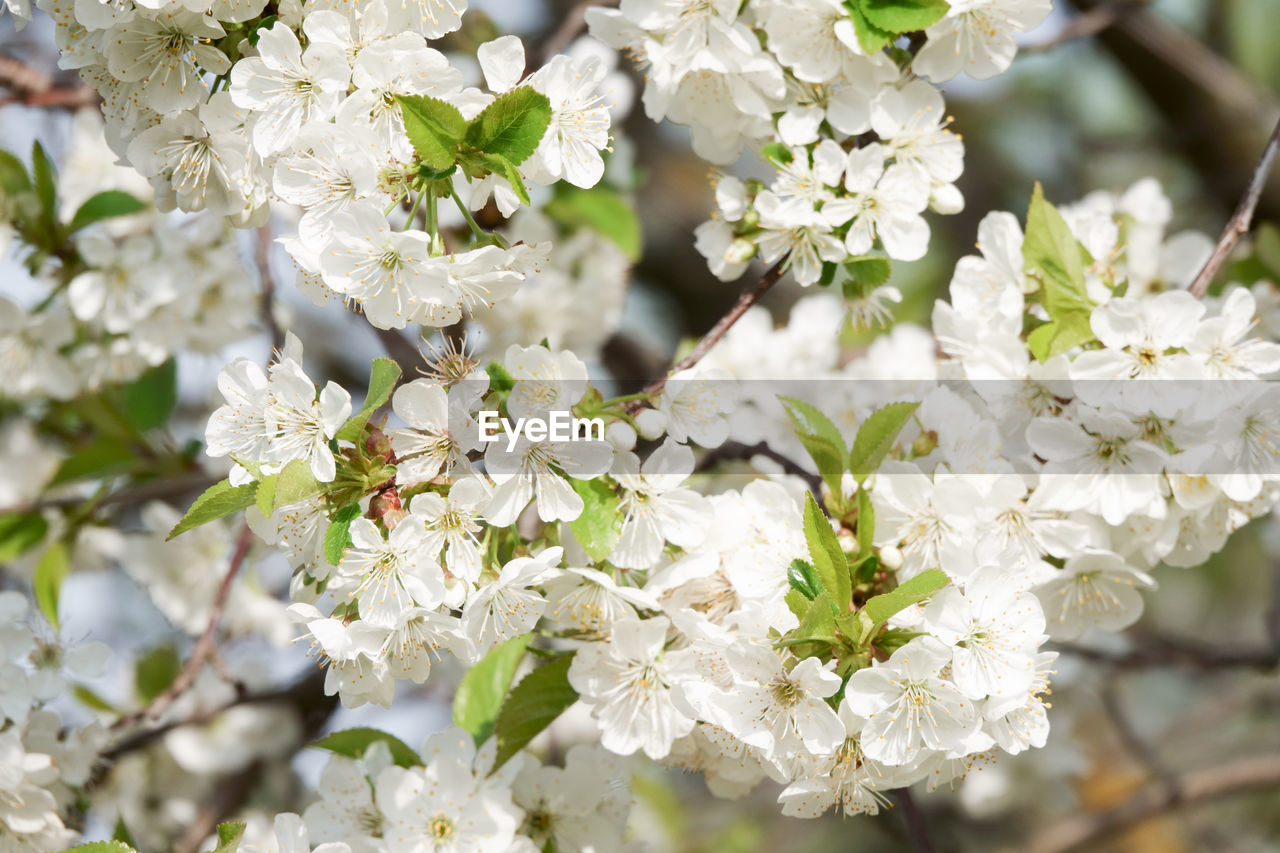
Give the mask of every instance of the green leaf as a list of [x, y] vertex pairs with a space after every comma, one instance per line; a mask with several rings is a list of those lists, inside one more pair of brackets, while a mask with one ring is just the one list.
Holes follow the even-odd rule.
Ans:
[[759, 150], [762, 157], [772, 164], [778, 167], [783, 167], [790, 164], [793, 160], [794, 156], [789, 148], [784, 144], [780, 142], [774, 142], [764, 146]]
[[838, 645], [840, 641], [837, 636], [835, 617], [833, 611], [835, 605], [825, 591], [816, 597], [798, 627], [789, 633], [779, 645], [785, 647], [814, 643], [831, 646]]
[[170, 644], [152, 649], [137, 659], [134, 674], [135, 691], [139, 700], [143, 703], [149, 703], [174, 683], [182, 668], [182, 662], [176, 647]]
[[0, 150], [0, 191], [5, 197], [12, 198], [31, 190], [31, 183], [26, 168], [20, 160], [9, 152]]
[[472, 734], [478, 744], [484, 741], [492, 731], [511, 681], [529, 643], [530, 635], [524, 635], [509, 640], [495, 647], [474, 667], [465, 674], [454, 696], [452, 712], [455, 724]]
[[63, 461], [50, 484], [59, 485], [77, 480], [91, 477], [95, 478], [115, 474], [125, 473], [137, 467], [139, 463], [139, 457], [134, 449], [121, 441], [107, 436], [98, 436], [85, 445], [78, 448]]
[[850, 299], [862, 298], [875, 288], [884, 284], [889, 280], [891, 272], [891, 263], [887, 258], [868, 256], [846, 261], [843, 266], [847, 277], [842, 286], [845, 298]]
[[410, 767], [423, 764], [421, 759], [415, 751], [397, 737], [377, 729], [366, 727], [356, 727], [332, 733], [312, 744], [312, 746], [352, 758], [361, 758], [370, 746], [381, 740], [387, 744], [394, 762], [400, 767]]
[[65, 545], [61, 541], [52, 543], [46, 550], [36, 565], [33, 580], [34, 592], [37, 605], [48, 621], [56, 630], [59, 626], [58, 609], [61, 587], [70, 569], [69, 553]]
[[467, 131], [467, 122], [456, 107], [440, 99], [418, 95], [397, 95], [396, 99], [400, 106], [406, 133], [420, 159], [431, 168], [444, 171], [456, 162], [457, 148]]
[[186, 531], [244, 509], [254, 504], [256, 482], [234, 487], [225, 479], [212, 486], [196, 499], [188, 511], [168, 535], [166, 541], [170, 540]]
[[[118, 714], [118, 710], [115, 706], [86, 685], [78, 684], [72, 686], [72, 695], [85, 706], [94, 710]], [[126, 837], [117, 840], [130, 841]]]
[[889, 592], [873, 597], [866, 603], [865, 612], [876, 625], [882, 624], [894, 615], [909, 606], [930, 597], [935, 591], [949, 583], [948, 577], [940, 569], [932, 568], [921, 573]]
[[619, 509], [619, 500], [613, 488], [601, 479], [589, 480], [570, 479], [570, 484], [585, 504], [581, 514], [569, 524], [574, 536], [592, 560], [598, 562], [608, 557], [621, 536], [623, 516]]
[[876, 470], [892, 448], [898, 435], [918, 407], [919, 402], [894, 402], [873, 412], [860, 427], [850, 451], [849, 468], [860, 483]]
[[254, 498], [255, 505], [261, 515], [269, 518], [274, 512], [275, 490], [278, 479], [278, 474], [272, 474], [261, 478], [258, 482]]
[[1044, 305], [1052, 320], [1059, 320], [1064, 314], [1091, 310], [1093, 305], [1087, 294], [1084, 269], [1089, 260], [1086, 252], [1072, 234], [1065, 220], [1056, 208], [1045, 199], [1041, 185], [1037, 183], [1028, 209], [1023, 251], [1024, 268], [1029, 275], [1039, 278], [1044, 288]]
[[217, 845], [210, 853], [237, 853], [238, 849], [246, 828], [246, 824], [242, 822], [225, 822], [218, 825], [217, 830]]
[[0, 564], [7, 563], [39, 544], [48, 532], [48, 524], [41, 512], [32, 512], [0, 516]]
[[130, 215], [146, 210], [146, 204], [131, 194], [118, 190], [107, 190], [93, 195], [80, 206], [74, 214], [68, 227], [70, 231], [74, 232], [100, 221], [111, 218]]
[[360, 437], [370, 417], [388, 401], [401, 376], [401, 368], [396, 362], [386, 358], [375, 358], [371, 365], [370, 377], [365, 398], [360, 410], [341, 427], [335, 435], [335, 439], [356, 442]]
[[90, 842], [66, 849], [62, 853], [136, 853], [135, 849], [123, 842], [114, 840], [110, 841], [102, 841]]
[[935, 23], [946, 15], [950, 5], [944, 0], [859, 0], [861, 8], [868, 21], [878, 28], [893, 33], [904, 33], [922, 30]]
[[844, 6], [850, 14], [857, 39], [864, 52], [869, 55], [874, 55], [890, 44], [895, 40], [894, 33], [883, 29], [873, 24], [863, 11], [860, 0], [845, 0]]
[[285, 465], [276, 477], [273, 498], [273, 511], [301, 502], [324, 492], [325, 484], [319, 482], [312, 473], [310, 460], [293, 460]]
[[555, 659], [532, 671], [517, 683], [503, 703], [493, 730], [497, 741], [497, 752], [491, 773], [499, 769], [577, 700], [578, 695], [568, 682], [568, 673], [573, 657], [571, 653]]
[[482, 153], [479, 157], [481, 164], [489, 171], [499, 175], [507, 180], [512, 187], [522, 204], [529, 205], [530, 199], [527, 189], [516, 165], [501, 155]]
[[641, 226], [633, 206], [617, 192], [605, 186], [598, 186], [588, 189], [580, 189], [567, 184], [559, 184], [557, 195], [543, 209], [547, 215], [569, 228], [590, 228], [615, 243], [632, 262], [638, 260], [642, 252], [642, 235]]
[[806, 493], [804, 513], [804, 533], [811, 560], [824, 592], [828, 594], [832, 603], [840, 613], [846, 612], [850, 606], [851, 590], [848, 561], [827, 518], [810, 493]]
[[546, 96], [526, 85], [511, 90], [500, 96], [472, 120], [466, 131], [466, 142], [487, 154], [502, 157], [514, 166], [520, 165], [534, 152], [548, 128], [552, 114], [551, 104]]
[[138, 846], [136, 842], [124, 821], [123, 817], [118, 817], [115, 826], [111, 840], [121, 842], [132, 847]]
[[335, 566], [340, 563], [345, 552], [353, 544], [350, 532], [351, 523], [362, 513], [359, 504], [352, 504], [337, 511], [333, 516], [330, 524], [326, 530], [324, 541], [324, 552], [326, 559], [330, 564]]
[[496, 362], [490, 362], [486, 367], [486, 372], [490, 378], [490, 386], [491, 390], [501, 393], [508, 392], [512, 390], [514, 386], [514, 379], [502, 364]]
[[844, 440], [838, 428], [817, 408], [801, 400], [780, 395], [779, 399], [792, 422], [799, 440], [815, 463], [822, 478], [835, 497], [841, 495], [841, 478], [845, 468]]
[[51, 225], [56, 222], [56, 167], [48, 156], [40, 142], [33, 142], [32, 156], [32, 168], [35, 190], [41, 205], [42, 211], [46, 224]]
[[143, 432], [160, 427], [167, 423], [177, 403], [177, 372], [175, 359], [170, 358], [163, 363], [146, 371], [139, 378], [121, 388], [122, 400], [126, 415], [137, 430]]
[[819, 595], [822, 590], [821, 581], [812, 565], [805, 561], [795, 558], [788, 568], [788, 578], [790, 587], [804, 596], [807, 600], [812, 601]]
[[1084, 311], [1073, 311], [1061, 314], [1058, 319], [1043, 324], [1032, 331], [1027, 337], [1028, 349], [1038, 361], [1043, 362], [1052, 357], [1094, 340], [1095, 336], [1091, 326], [1091, 313]]
[[871, 554], [873, 550], [875, 523], [874, 506], [869, 492], [865, 489], [860, 489], [858, 495], [857, 538], [859, 549], [859, 555], [864, 558]]
[[784, 600], [789, 609], [798, 620], [802, 620], [807, 613], [810, 607], [811, 599], [807, 598], [801, 591], [793, 588], [786, 593]]

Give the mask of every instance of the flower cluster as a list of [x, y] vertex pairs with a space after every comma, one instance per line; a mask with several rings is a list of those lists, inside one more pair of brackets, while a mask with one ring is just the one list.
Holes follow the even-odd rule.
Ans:
[[[74, 68], [102, 94], [112, 148], [149, 180], [162, 209], [207, 210], [243, 224], [264, 222], [271, 203], [295, 206], [301, 214], [296, 233], [282, 239], [300, 269], [299, 284], [318, 301], [337, 293], [378, 327], [446, 326], [511, 296], [525, 277], [546, 262], [549, 242], [514, 244], [479, 227], [472, 213], [493, 199], [504, 216], [530, 200], [525, 184], [593, 187], [603, 176], [611, 106], [598, 90], [611, 68], [598, 54], [558, 55], [528, 76], [523, 45], [510, 35], [480, 46], [478, 57], [488, 91], [468, 85], [464, 73], [428, 43], [458, 28], [465, 3], [421, 0], [409, 3], [360, 2], [338, 11], [287, 3], [278, 9], [261, 2], [191, 5], [166, 2], [90, 7], [52, 0], [44, 6], [57, 23], [64, 67]], [[445, 240], [447, 212], [436, 210], [439, 201], [457, 205], [464, 231]]]
[[[770, 263], [785, 259], [800, 285], [831, 284], [838, 264], [870, 255], [877, 246], [891, 259], [916, 260], [926, 253], [930, 231], [922, 215], [928, 207], [942, 214], [959, 212], [964, 202], [954, 184], [962, 171], [963, 145], [951, 131], [938, 85], [962, 72], [983, 79], [1006, 71], [1015, 55], [1015, 36], [1037, 25], [1050, 12], [1049, 0], [977, 0], [915, 4], [909, 9], [851, 0], [753, 0], [749, 2], [679, 2], [663, 4], [623, 3], [618, 10], [592, 9], [587, 13], [593, 35], [630, 54], [645, 71], [644, 106], [651, 119], [669, 119], [692, 128], [694, 152], [716, 164], [731, 164], [745, 147], [759, 147], [778, 170], [770, 186], [723, 176], [716, 187], [717, 216], [698, 228], [698, 247], [718, 277], [738, 278], [755, 255]], [[923, 31], [910, 50], [895, 46], [900, 33]]]
[[57, 713], [42, 707], [66, 691], [66, 675], [81, 677], [95, 675], [103, 669], [110, 651], [102, 643], [64, 644], [57, 636], [49, 637], [46, 626], [33, 627], [25, 596], [15, 591], [0, 592], [0, 672], [5, 686], [0, 696], [0, 842], [6, 850], [52, 850], [66, 847], [75, 841], [77, 833], [63, 823], [62, 815], [75, 790], [87, 783], [93, 765], [108, 736], [105, 728], [97, 722], [78, 728], [65, 728]]
[[[49, 245], [36, 235], [37, 224], [22, 215], [19, 203], [0, 212], [13, 229], [14, 248], [48, 291], [36, 304], [22, 304], [0, 294], [0, 358], [7, 367], [0, 378], [0, 393], [16, 399], [40, 398], [66, 400], [108, 385], [126, 383], [180, 351], [209, 353], [249, 334], [255, 320], [253, 279], [240, 261], [234, 230], [221, 221], [205, 216], [176, 220], [157, 215], [127, 193], [150, 194], [133, 171], [116, 167], [102, 147], [102, 126], [90, 113], [79, 114], [60, 185], [62, 196], [45, 214], [53, 223], [64, 219], [69, 236], [65, 244]], [[16, 198], [36, 195], [40, 187], [28, 186]]]

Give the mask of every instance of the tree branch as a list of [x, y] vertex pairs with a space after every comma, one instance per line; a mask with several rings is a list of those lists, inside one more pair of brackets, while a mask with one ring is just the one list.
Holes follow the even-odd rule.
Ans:
[[1253, 668], [1263, 670], [1275, 669], [1280, 663], [1280, 648], [1236, 649], [1215, 649], [1186, 644], [1166, 638], [1152, 640], [1151, 646], [1119, 654], [1067, 643], [1050, 643], [1050, 649], [1114, 667], [1119, 670], [1129, 670], [1171, 666], [1176, 666], [1210, 671], [1225, 668]]
[[[643, 389], [643, 393], [651, 397], [661, 392], [670, 375], [691, 368], [697, 364], [743, 315], [751, 307], [763, 297], [782, 276], [787, 258], [783, 258], [766, 271], [752, 286], [745, 290], [730, 309], [699, 341], [691, 351], [664, 376], [652, 382]], [[638, 411], [643, 401], [636, 400], [627, 403], [624, 409], [630, 413]]]
[[895, 791], [897, 801], [902, 807], [902, 812], [912, 847], [918, 853], [934, 853], [935, 848], [930, 838], [926, 819], [907, 787]]
[[543, 64], [570, 45], [586, 28], [585, 16], [588, 9], [595, 6], [617, 6], [617, 0], [581, 0], [561, 18], [561, 23], [553, 30], [540, 47], [537, 54]]
[[0, 85], [10, 90], [12, 94], [0, 98], [0, 106], [15, 104], [38, 107], [66, 107], [74, 109], [90, 106], [98, 102], [97, 93], [89, 86], [58, 87], [51, 76], [26, 64], [14, 57], [0, 54]]
[[754, 445], [748, 445], [733, 441], [727, 441], [718, 447], [709, 451], [699, 461], [694, 473], [705, 472], [721, 461], [737, 459], [748, 460], [757, 455], [767, 457], [780, 465], [786, 473], [802, 478], [817, 497], [821, 495], [822, 481], [818, 476], [806, 470], [795, 461], [771, 448], [764, 441]]
[[273, 353], [281, 351], [284, 344], [284, 334], [275, 318], [274, 310], [276, 287], [275, 279], [270, 267], [270, 256], [273, 243], [272, 231], [269, 222], [257, 228], [255, 250], [255, 263], [259, 273], [261, 289], [261, 299], [260, 314], [263, 325], [270, 338]]
[[1185, 806], [1194, 805], [1249, 790], [1280, 786], [1280, 754], [1244, 759], [1217, 767], [1187, 772], [1144, 788], [1127, 801], [1104, 811], [1072, 816], [1052, 826], [1031, 840], [1027, 848], [1031, 853], [1062, 853], [1078, 847], [1092, 846], [1105, 837], [1154, 816]]
[[[151, 481], [129, 488], [122, 489], [107, 495], [97, 502], [98, 507], [112, 505], [129, 506], [155, 499], [171, 498], [195, 491], [202, 491], [217, 482], [218, 478], [202, 472], [196, 472]], [[65, 497], [39, 500], [23, 504], [0, 508], [0, 514], [22, 514], [40, 511], [44, 509], [64, 509], [79, 506], [85, 502], [84, 497]]]
[[1046, 41], [1020, 47], [1019, 52], [1027, 54], [1045, 53], [1076, 40], [1093, 37], [1113, 26], [1124, 16], [1153, 1], [1151, 0], [1112, 0], [1112, 2], [1085, 11], [1073, 18], [1052, 38]]
[[206, 629], [197, 641], [186, 664], [170, 686], [160, 693], [146, 706], [136, 711], [123, 715], [112, 724], [111, 728], [118, 729], [143, 719], [156, 720], [180, 696], [191, 686], [202, 668], [215, 652], [215, 633], [233, 582], [246, 557], [253, 540], [252, 532], [246, 522], [241, 528], [229, 565], [212, 604]]
[[1280, 147], [1280, 121], [1278, 121], [1258, 163], [1246, 191], [1210, 257], [1190, 287], [1190, 292], [1198, 298], [1203, 297], [1216, 274], [1241, 238], [1249, 231], [1253, 217]]

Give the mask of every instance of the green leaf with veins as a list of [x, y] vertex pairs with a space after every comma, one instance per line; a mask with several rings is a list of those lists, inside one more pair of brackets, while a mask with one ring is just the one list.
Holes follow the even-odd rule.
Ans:
[[511, 90], [499, 96], [471, 121], [466, 130], [466, 143], [483, 152], [503, 158], [514, 166], [519, 166], [535, 151], [546, 132], [552, 116], [551, 103], [545, 95], [526, 85]]

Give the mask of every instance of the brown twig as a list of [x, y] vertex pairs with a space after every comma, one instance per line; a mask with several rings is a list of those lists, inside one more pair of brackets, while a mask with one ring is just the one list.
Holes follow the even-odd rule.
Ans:
[[[108, 494], [96, 503], [98, 507], [111, 505], [128, 506], [146, 502], [150, 500], [176, 497], [190, 492], [201, 491], [218, 482], [217, 478], [202, 472], [196, 472], [156, 480]], [[53, 498], [0, 508], [0, 515], [23, 514], [49, 509], [64, 509], [82, 505], [86, 499], [78, 497]]]
[[273, 235], [269, 222], [257, 228], [255, 252], [255, 263], [259, 273], [261, 288], [261, 301], [260, 312], [262, 323], [270, 338], [273, 353], [282, 350], [284, 343], [284, 334], [276, 320], [274, 311], [276, 283], [270, 267], [270, 259], [273, 242]]
[[1190, 287], [1190, 292], [1198, 298], [1203, 297], [1216, 274], [1241, 238], [1248, 233], [1254, 214], [1280, 147], [1280, 121], [1278, 121], [1261, 158], [1258, 163], [1245, 194], [1229, 222], [1212, 254]]
[[821, 496], [822, 482], [818, 476], [806, 470], [792, 459], [771, 448], [764, 441], [754, 445], [748, 445], [733, 441], [727, 441], [705, 454], [698, 462], [695, 473], [705, 472], [722, 461], [738, 459], [748, 460], [755, 456], [764, 456], [778, 463], [785, 472], [803, 479], [816, 496]]
[[229, 595], [232, 584], [247, 555], [254, 536], [248, 525], [244, 524], [239, 533], [229, 565], [212, 603], [206, 628], [196, 643], [186, 664], [171, 684], [144, 707], [120, 717], [112, 725], [112, 729], [118, 729], [143, 719], [154, 720], [161, 716], [166, 709], [193, 684], [200, 671], [215, 652], [215, 637], [217, 626]]
[[1186, 772], [1143, 788], [1135, 796], [1105, 811], [1075, 815], [1053, 825], [1033, 839], [1026, 849], [1033, 853], [1063, 853], [1078, 847], [1094, 847], [1102, 838], [1152, 817], [1178, 808], [1202, 803], [1248, 790], [1280, 786], [1280, 754], [1243, 759], [1217, 767]]
[[[652, 382], [643, 389], [643, 393], [651, 397], [661, 392], [670, 375], [691, 368], [697, 364], [744, 314], [770, 290], [782, 276], [787, 258], [783, 258], [766, 271], [752, 286], [745, 290], [730, 309], [699, 341], [691, 351], [664, 376]], [[644, 402], [637, 399], [626, 404], [624, 408], [629, 413], [637, 412]]]
[[1124, 16], [1149, 3], [1152, 0], [1116, 0], [1114, 2], [1087, 10], [1074, 17], [1051, 39], [1019, 48], [1020, 52], [1030, 54], [1049, 52], [1065, 44], [1078, 40], [1095, 36], [1118, 23]]
[[89, 106], [97, 102], [97, 93], [89, 86], [58, 87], [50, 75], [32, 67], [9, 55], [0, 55], [0, 85], [10, 90], [12, 94], [0, 97], [0, 106], [15, 104], [40, 107], [60, 107], [77, 108]]
[[597, 6], [617, 6], [617, 0], [583, 0], [578, 3], [562, 18], [560, 23], [545, 40], [539, 49], [538, 54], [543, 64], [570, 45], [586, 28], [586, 13], [589, 8]]
[[925, 816], [915, 801], [909, 789], [903, 788], [895, 791], [897, 801], [901, 806], [904, 819], [912, 847], [918, 853], [932, 853], [936, 849], [931, 841]]
[[423, 363], [423, 354], [396, 329], [379, 329], [374, 326], [374, 331], [388, 356], [400, 365], [403, 375], [407, 376], [411, 374], [416, 367]]

